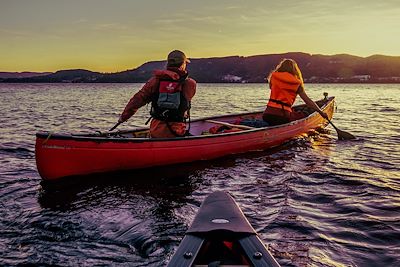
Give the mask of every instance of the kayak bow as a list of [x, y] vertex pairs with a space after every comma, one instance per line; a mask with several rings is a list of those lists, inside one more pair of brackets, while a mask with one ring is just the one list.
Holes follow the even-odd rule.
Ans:
[[214, 192], [207, 197], [203, 202], [199, 211], [168, 265], [168, 267], [213, 266], [240, 266], [273, 267], [280, 266], [267, 249], [234, 200], [227, 192]]

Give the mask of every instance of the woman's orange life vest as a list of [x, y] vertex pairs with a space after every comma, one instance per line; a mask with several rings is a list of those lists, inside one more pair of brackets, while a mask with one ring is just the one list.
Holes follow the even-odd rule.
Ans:
[[292, 113], [292, 106], [295, 101], [299, 87], [302, 83], [301, 80], [296, 77], [292, 74], [287, 72], [273, 72], [270, 79], [270, 85], [271, 89], [270, 98], [267, 104], [267, 106], [276, 108], [280, 108], [285, 110]]

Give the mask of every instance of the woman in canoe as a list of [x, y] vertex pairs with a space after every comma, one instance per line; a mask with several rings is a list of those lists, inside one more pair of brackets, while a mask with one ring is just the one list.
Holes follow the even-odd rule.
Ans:
[[190, 62], [182, 51], [175, 50], [170, 52], [167, 58], [167, 66], [166, 70], [158, 70], [154, 71], [154, 76], [143, 86], [141, 90], [132, 97], [126, 106], [118, 121], [120, 123], [124, 122], [134, 115], [138, 109], [146, 104], [151, 103], [152, 107], [150, 113], [152, 118], [150, 126], [150, 136], [153, 138], [167, 138], [184, 136], [186, 132], [186, 121], [190, 107], [190, 102], [196, 91], [196, 81], [188, 77], [188, 73], [185, 66]]
[[269, 75], [268, 79], [269, 83], [269, 87], [271, 90], [270, 97], [263, 115], [263, 120], [267, 122], [270, 125], [277, 125], [287, 123], [304, 117], [304, 114], [293, 111], [292, 106], [296, 99], [297, 95], [301, 97], [308, 107], [318, 112], [323, 118], [327, 119], [328, 115], [319, 108], [318, 105], [309, 98], [304, 89], [304, 84], [301, 72], [295, 61], [291, 59], [283, 59]]

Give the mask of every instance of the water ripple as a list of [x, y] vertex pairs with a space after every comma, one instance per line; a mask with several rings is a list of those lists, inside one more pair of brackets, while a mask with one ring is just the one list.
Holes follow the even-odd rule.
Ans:
[[[0, 84], [3, 107], [0, 111], [0, 260], [0, 265], [79, 266], [107, 265], [128, 266], [164, 266], [176, 249], [206, 196], [216, 190], [229, 191], [275, 257], [282, 266], [400, 266], [400, 260], [400, 129], [397, 122], [400, 112], [397, 101], [400, 87], [396, 85], [360, 85], [329, 84], [307, 85], [307, 93], [314, 99], [320, 98], [324, 90], [335, 96], [338, 107], [334, 117], [335, 125], [358, 136], [356, 141], [338, 142], [336, 131], [331, 127], [294, 139], [283, 146], [266, 151], [259, 151], [217, 160], [158, 170], [126, 172], [81, 178], [51, 187], [41, 181], [36, 170], [34, 155], [34, 133], [38, 131], [85, 132], [106, 131], [114, 124], [127, 101], [142, 84]], [[200, 84], [192, 105], [192, 118], [236, 113], [263, 109], [267, 95], [264, 84]], [[121, 126], [121, 130], [144, 125], [150, 108], [144, 107], [128, 122]]]

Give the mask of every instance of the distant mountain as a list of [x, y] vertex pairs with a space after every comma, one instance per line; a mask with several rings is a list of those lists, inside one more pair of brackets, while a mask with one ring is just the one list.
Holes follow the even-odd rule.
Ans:
[[51, 72], [0, 72], [0, 78], [6, 79], [7, 78], [26, 78], [30, 77], [43, 76], [51, 74]]
[[[377, 55], [364, 58], [345, 54], [333, 55], [313, 55], [305, 53], [295, 52], [291, 53], [260, 55], [246, 57], [238, 56], [192, 59], [188, 67], [190, 76], [201, 83], [220, 83], [225, 82], [248, 83], [257, 83], [264, 82], [271, 70], [284, 58], [292, 58], [298, 63], [306, 82], [321, 83], [349, 83], [354, 82], [383, 83], [400, 83], [400, 57]], [[42, 76], [3, 79], [2, 82], [75, 82], [100, 83], [145, 82], [150, 78], [154, 69], [161, 69], [165, 67], [165, 61], [154, 61], [146, 63], [135, 69], [114, 73], [99, 73], [81, 69], [73, 70], [64, 70]]]

